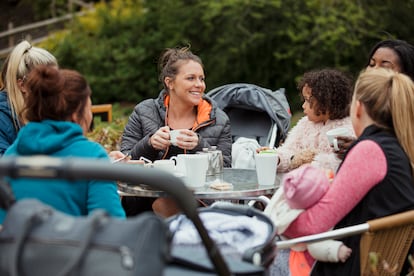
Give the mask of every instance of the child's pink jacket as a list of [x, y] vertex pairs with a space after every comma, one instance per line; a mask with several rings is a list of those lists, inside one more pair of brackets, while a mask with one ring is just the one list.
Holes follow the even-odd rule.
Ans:
[[277, 150], [280, 160], [278, 167], [278, 172], [284, 172], [288, 171], [291, 160], [294, 155], [301, 152], [301, 151], [312, 150], [317, 152], [312, 163], [313, 165], [336, 172], [340, 161], [336, 156], [329, 144], [328, 140], [326, 136], [326, 132], [334, 128], [341, 127], [349, 128], [350, 132], [355, 137], [350, 117], [347, 117], [343, 119], [333, 120], [329, 120], [324, 123], [316, 123], [309, 121], [308, 117], [304, 115], [289, 132], [286, 140]]

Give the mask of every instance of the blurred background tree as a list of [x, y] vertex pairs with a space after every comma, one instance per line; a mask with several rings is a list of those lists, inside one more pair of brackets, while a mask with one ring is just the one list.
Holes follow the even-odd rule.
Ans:
[[[137, 103], [143, 99], [156, 96], [161, 88], [158, 78], [157, 61], [160, 54], [165, 48], [186, 46], [190, 45], [193, 52], [201, 57], [204, 63], [208, 90], [227, 83], [238, 82], [252, 83], [274, 90], [284, 86], [293, 111], [301, 109], [295, 81], [307, 70], [326, 67], [336, 67], [356, 76], [366, 63], [368, 52], [375, 42], [387, 38], [398, 38], [413, 43], [414, 24], [409, 20], [414, 10], [414, 0], [365, 0], [353, 1], [331, 0], [226, 0], [219, 1], [175, 0], [114, 0], [96, 2], [95, 11], [72, 21], [64, 31], [56, 33], [40, 45], [50, 50], [58, 59], [61, 67], [77, 69], [86, 76], [92, 86], [94, 103], [118, 102], [127, 101]], [[48, 1], [30, 1], [37, 10]], [[56, 6], [64, 5], [65, 0], [54, 0]]]

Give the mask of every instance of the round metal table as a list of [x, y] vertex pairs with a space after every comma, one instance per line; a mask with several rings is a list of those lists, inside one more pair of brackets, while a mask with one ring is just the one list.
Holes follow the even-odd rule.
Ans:
[[[257, 182], [256, 170], [246, 169], [241, 169], [225, 168], [222, 174], [206, 177], [206, 182], [204, 186], [193, 190], [195, 198], [204, 199], [253, 199], [259, 196], [273, 194], [278, 187], [281, 180], [281, 175], [276, 176], [275, 184], [270, 186], [259, 186]], [[145, 185], [125, 183], [118, 183], [118, 189], [121, 195], [126, 196], [157, 197], [166, 196], [166, 192], [151, 189], [151, 188]], [[218, 190], [209, 188], [209, 185], [216, 180], [227, 182], [232, 184], [233, 188], [226, 190]]]

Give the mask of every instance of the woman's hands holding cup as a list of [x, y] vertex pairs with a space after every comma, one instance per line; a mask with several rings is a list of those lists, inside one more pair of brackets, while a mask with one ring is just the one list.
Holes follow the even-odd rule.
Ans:
[[[164, 150], [168, 148], [172, 144], [183, 149], [190, 150], [196, 148], [199, 142], [199, 138], [196, 132], [188, 129], [179, 129], [171, 131], [168, 126], [164, 126], [157, 130], [150, 138], [150, 142], [153, 148], [159, 150]], [[170, 139], [172, 138], [172, 132], [174, 132], [174, 140]]]
[[169, 135], [170, 130], [168, 126], [164, 126], [157, 130], [150, 138], [150, 143], [153, 148], [157, 150], [164, 150], [168, 148], [170, 144], [170, 133]]
[[343, 159], [345, 153], [349, 147], [351, 143], [355, 140], [355, 138], [351, 136], [351, 133], [349, 129], [344, 127], [338, 127], [340, 128], [335, 128], [330, 130], [326, 132], [327, 138], [331, 147], [339, 159]]
[[194, 131], [186, 129], [176, 129], [178, 130], [174, 130], [170, 131], [170, 143], [174, 145], [183, 149], [190, 150], [194, 149], [198, 144], [199, 140], [198, 134], [194, 132]]
[[342, 160], [344, 157], [344, 155], [347, 150], [350, 146], [355, 140], [355, 138], [350, 136], [337, 136], [336, 138], [338, 142], [337, 143], [338, 150], [333, 149], [338, 158]]

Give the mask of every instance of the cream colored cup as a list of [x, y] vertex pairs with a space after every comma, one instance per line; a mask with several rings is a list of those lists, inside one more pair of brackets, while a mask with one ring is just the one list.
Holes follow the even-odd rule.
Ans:
[[175, 130], [171, 130], [170, 133], [170, 141], [172, 145], [177, 146], [177, 137], [181, 135], [180, 131], [183, 129], [177, 129]]
[[175, 172], [175, 162], [172, 160], [166, 159], [164, 160], [155, 160], [153, 163], [153, 167], [156, 168], [161, 169], [168, 172], [173, 173]]
[[330, 130], [326, 132], [326, 135], [330, 145], [331, 146], [333, 147], [335, 151], [339, 151], [338, 142], [337, 136], [350, 136], [351, 134], [349, 129], [348, 128], [340, 127], [339, 128], [335, 128]]
[[206, 175], [208, 167], [208, 154], [185, 154], [183, 158], [185, 160], [186, 176], [185, 181], [187, 186], [191, 188], [196, 188], [204, 186], [206, 181]]
[[276, 176], [277, 172], [278, 157], [277, 153], [273, 152], [267, 152], [265, 153], [261, 153], [255, 154], [255, 161], [258, 184], [261, 186], [266, 186], [275, 185]]
[[186, 154], [179, 154], [176, 156], [174, 156], [169, 159], [172, 160], [176, 163], [175, 164], [176, 172], [182, 174], [182, 175], [186, 175], [186, 172], [185, 159], [184, 159]]

